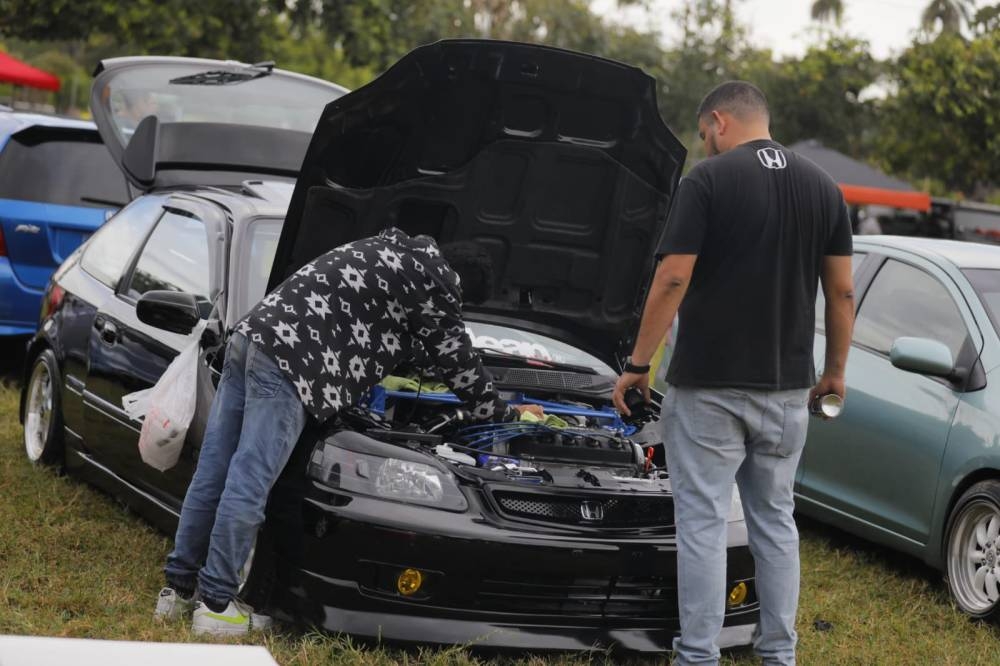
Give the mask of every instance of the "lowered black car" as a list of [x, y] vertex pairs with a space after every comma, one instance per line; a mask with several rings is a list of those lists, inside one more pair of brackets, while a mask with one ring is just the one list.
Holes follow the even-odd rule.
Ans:
[[[32, 460], [61, 465], [112, 491], [166, 530], [172, 530], [198, 453], [198, 419], [178, 465], [164, 474], [142, 464], [136, 447], [139, 426], [121, 410], [121, 395], [152, 385], [200, 319], [207, 319], [200, 413], [212, 396], [212, 371], [227, 330], [273, 285], [325, 250], [392, 225], [444, 241], [473, 238], [492, 253], [498, 282], [492, 300], [466, 311], [468, 331], [508, 400], [540, 402], [563, 423], [480, 424], [471, 421], [452, 395], [402, 367], [362, 405], [307, 431], [273, 493], [243, 594], [286, 621], [374, 638], [429, 643], [470, 643], [511, 648], [667, 650], [678, 628], [672, 500], [655, 415], [626, 422], [609, 406], [616, 370], [637, 326], [657, 243], [686, 153], [657, 114], [653, 81], [637, 68], [542, 46], [455, 40], [416, 49], [370, 85], [343, 96], [333, 86], [311, 139], [250, 102], [221, 108], [186, 127], [183, 111], [147, 117], [126, 133], [101, 103], [118, 78], [112, 62], [94, 83], [95, 117], [103, 132], [128, 141], [116, 155], [134, 186], [146, 191], [59, 269], [46, 294], [39, 334], [31, 341], [22, 406], [27, 454]], [[738, 498], [734, 498], [730, 529], [728, 610], [721, 645], [748, 644], [757, 619], [754, 573]], [[147, 91], [167, 102], [177, 89], [239, 89], [287, 75], [265, 67], [202, 63], [162, 78], [163, 90]], [[225, 121], [229, 113], [274, 118], [272, 123]], [[299, 90], [291, 85], [274, 104], [291, 104]], [[300, 161], [295, 188], [281, 182]]]

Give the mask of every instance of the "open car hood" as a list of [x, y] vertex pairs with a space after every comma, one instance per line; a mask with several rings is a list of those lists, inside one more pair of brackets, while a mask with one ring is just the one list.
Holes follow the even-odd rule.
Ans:
[[246, 178], [263, 175], [295, 178], [323, 108], [334, 99], [346, 93], [346, 89], [318, 79], [276, 69], [271, 62], [252, 65], [237, 62], [193, 58], [144, 56], [107, 59], [98, 63], [91, 92], [90, 108], [102, 139], [131, 185], [142, 191], [173, 185], [236, 185]]
[[470, 318], [516, 326], [562, 339], [615, 364], [636, 331], [654, 261], [653, 251], [661, 234], [687, 151], [662, 121], [657, 109], [654, 80], [639, 69], [596, 57], [537, 45], [477, 40], [448, 40], [415, 49], [374, 81], [326, 106], [310, 144], [281, 235], [269, 283], [270, 290], [303, 265], [331, 248], [395, 225], [410, 234], [429, 233], [440, 242], [475, 240], [493, 256], [496, 284], [493, 297], [484, 304], [464, 307]]

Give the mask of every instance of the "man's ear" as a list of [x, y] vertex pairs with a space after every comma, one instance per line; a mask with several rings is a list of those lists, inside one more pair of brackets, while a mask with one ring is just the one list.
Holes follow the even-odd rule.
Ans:
[[717, 110], [713, 110], [711, 113], [712, 119], [712, 123], [717, 127], [717, 135], [724, 135], [728, 126], [728, 117], [724, 115]]

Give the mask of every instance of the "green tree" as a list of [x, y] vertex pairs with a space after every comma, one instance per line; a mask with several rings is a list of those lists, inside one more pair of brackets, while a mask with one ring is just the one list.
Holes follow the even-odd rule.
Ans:
[[837, 25], [841, 23], [844, 11], [844, 5], [842, 0], [814, 0], [811, 6], [810, 13], [813, 20], [819, 22], [831, 22]]
[[942, 181], [947, 188], [975, 197], [1000, 183], [1000, 106], [997, 95], [997, 83], [1000, 79], [1000, 32], [994, 31], [967, 41], [956, 35], [943, 35], [929, 43], [915, 42], [891, 67], [891, 77], [896, 91], [881, 106], [878, 153], [887, 166], [916, 178], [929, 178]]
[[958, 34], [964, 24], [970, 24], [973, 6], [972, 0], [931, 0], [924, 9], [921, 16], [921, 24], [923, 29], [930, 33], [936, 31], [940, 24], [940, 34]]
[[828, 146], [856, 157], [863, 157], [869, 147], [875, 118], [875, 110], [871, 102], [862, 101], [861, 92], [876, 82], [880, 72], [879, 65], [872, 56], [867, 42], [846, 36], [830, 36], [825, 43], [813, 46], [800, 58], [789, 58], [764, 68], [758, 77], [758, 83], [768, 96], [772, 119], [772, 132], [776, 139], [787, 144], [806, 139], [818, 139]]

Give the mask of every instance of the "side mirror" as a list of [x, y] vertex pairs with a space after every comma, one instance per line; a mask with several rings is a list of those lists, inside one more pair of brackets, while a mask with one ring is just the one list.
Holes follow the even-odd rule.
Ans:
[[199, 309], [195, 296], [189, 293], [163, 290], [155, 290], [144, 293], [136, 305], [136, 312], [139, 320], [152, 326], [172, 332], [185, 335], [189, 334], [200, 319]]
[[908, 337], [901, 337], [895, 340], [890, 351], [890, 361], [892, 365], [902, 370], [922, 374], [947, 378], [952, 378], [956, 372], [951, 352], [947, 346], [940, 342], [926, 338]]

